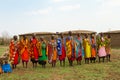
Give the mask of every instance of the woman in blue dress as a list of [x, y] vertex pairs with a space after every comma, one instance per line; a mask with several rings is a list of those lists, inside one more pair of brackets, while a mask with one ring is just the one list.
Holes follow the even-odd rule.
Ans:
[[4, 73], [11, 73], [12, 71], [10, 64], [9, 65], [8, 61], [5, 61], [5, 64], [2, 65], [2, 69]]

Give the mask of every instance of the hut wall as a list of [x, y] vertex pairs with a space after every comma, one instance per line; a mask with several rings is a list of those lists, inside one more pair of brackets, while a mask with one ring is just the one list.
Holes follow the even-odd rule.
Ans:
[[105, 35], [110, 34], [111, 38], [111, 47], [114, 48], [120, 48], [120, 33], [105, 33]]
[[[75, 33], [71, 35], [74, 37], [77, 37], [77, 34], [79, 33]], [[82, 33], [82, 34], [79, 35], [83, 37], [84, 37], [86, 33]], [[67, 38], [68, 34], [63, 34], [65, 38], [66, 36]], [[88, 34], [88, 36], [89, 38], [91, 34]], [[96, 33], [91, 33], [94, 34], [96, 37]], [[59, 35], [60, 37], [60, 34]]]
[[120, 48], [120, 33], [111, 33], [111, 46], [113, 47]]
[[[44, 36], [45, 39], [48, 40], [52, 37], [50, 36], [54, 34], [36, 34], [36, 38], [39, 39], [40, 39], [41, 36]], [[30, 34], [28, 35], [25, 36], [29, 39], [32, 38], [32, 34]], [[20, 35], [19, 38], [20, 40], [22, 37], [22, 35]]]
[[[42, 37], [43, 35], [46, 40], [50, 40], [51, 36], [54, 35], [57, 37], [57, 34], [36, 34], [36, 38], [39, 39], [40, 39], [41, 35]], [[32, 36], [32, 34], [26, 34], [26, 36], [29, 40]], [[77, 37], [77, 34], [79, 33], [75, 33], [71, 35], [74, 37]], [[69, 35], [68, 34], [64, 34], [63, 32], [63, 34], [65, 38]], [[85, 33], [82, 33], [80, 36], [84, 37]], [[19, 35], [19, 39], [23, 38], [22, 37], [22, 35]], [[58, 36], [59, 38], [61, 34], [58, 34]], [[87, 35], [90, 37], [90, 34]], [[92, 33], [95, 34], [97, 33]]]

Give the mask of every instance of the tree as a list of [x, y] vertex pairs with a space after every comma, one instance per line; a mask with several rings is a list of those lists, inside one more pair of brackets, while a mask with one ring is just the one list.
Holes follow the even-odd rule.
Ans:
[[11, 38], [8, 32], [6, 31], [5, 31], [1, 33], [2, 36], [0, 42], [1, 40], [0, 44], [3, 45], [8, 45], [10, 41], [10, 37]]

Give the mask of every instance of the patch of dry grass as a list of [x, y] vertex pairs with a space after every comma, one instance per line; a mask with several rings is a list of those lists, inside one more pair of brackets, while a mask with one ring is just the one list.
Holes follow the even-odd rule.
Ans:
[[120, 73], [120, 49], [112, 49], [112, 51], [111, 58], [112, 62], [106, 62], [102, 63], [101, 61], [101, 63], [95, 62], [97, 63], [84, 64], [84, 60], [83, 59], [82, 65], [76, 65], [76, 62], [74, 62], [74, 66], [73, 67], [69, 67], [67, 59], [66, 60], [66, 65], [65, 67], [61, 67], [59, 66], [59, 62], [57, 62], [57, 64], [55, 68], [52, 68], [50, 64], [48, 64], [47, 63], [46, 68], [42, 68], [39, 64], [37, 68], [32, 68], [32, 65], [30, 61], [29, 63], [29, 67], [27, 69], [22, 67], [22, 64], [19, 64], [17, 67], [17, 69], [13, 70], [13, 72], [9, 74], [4, 74], [0, 75], [0, 80], [120, 80], [120, 75], [119, 77]]

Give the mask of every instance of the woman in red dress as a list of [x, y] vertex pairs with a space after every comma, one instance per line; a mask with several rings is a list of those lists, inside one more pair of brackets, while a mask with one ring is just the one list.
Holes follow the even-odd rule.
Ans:
[[34, 34], [31, 41], [32, 51], [32, 56], [31, 60], [33, 64], [33, 67], [37, 67], [38, 58], [39, 56], [38, 45], [38, 41], [35, 36]]
[[10, 59], [12, 66], [13, 69], [17, 67], [16, 66], [19, 62], [19, 43], [17, 39], [17, 36], [15, 36], [14, 35], [13, 40], [12, 39], [9, 46], [10, 52]]

